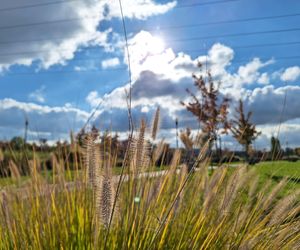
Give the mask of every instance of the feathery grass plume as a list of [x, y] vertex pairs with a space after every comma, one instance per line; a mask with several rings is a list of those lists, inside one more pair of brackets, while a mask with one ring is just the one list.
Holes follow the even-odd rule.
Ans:
[[281, 199], [276, 205], [272, 211], [270, 221], [270, 225], [274, 225], [283, 223], [287, 218], [288, 217], [288, 213], [293, 207], [298, 200], [299, 202], [300, 190], [296, 190], [296, 191], [289, 195]]
[[176, 149], [174, 152], [171, 162], [170, 167], [170, 174], [174, 174], [176, 171], [176, 170], [180, 163], [181, 157], [181, 151], [180, 149]]
[[30, 178], [31, 176], [32, 183], [38, 185], [41, 179], [41, 177], [39, 173], [40, 171], [38, 164], [38, 163], [34, 158], [33, 160], [29, 160], [28, 163], [30, 174]]
[[1, 163], [4, 159], [4, 155], [2, 149], [0, 147], [0, 161]]
[[154, 118], [152, 124], [151, 134], [152, 140], [155, 140], [159, 129], [160, 115], [160, 110], [159, 106], [156, 110]]
[[164, 140], [165, 139], [161, 140], [153, 150], [152, 157], [153, 164], [154, 166], [163, 154], [166, 149], [166, 143], [165, 145]]
[[11, 221], [8, 205], [8, 198], [6, 192], [2, 192], [0, 193], [1, 195], [0, 199], [2, 214], [4, 218], [4, 222], [5, 224], [8, 228], [11, 233]]
[[187, 150], [192, 150], [193, 148], [194, 143], [193, 141], [193, 137], [191, 135], [191, 131], [188, 127], [185, 131], [181, 131], [180, 136], [180, 138], [182, 142]]
[[[185, 164], [181, 164], [180, 167], [179, 172], [180, 170], [179, 175], [179, 185], [177, 186], [181, 187], [183, 185], [186, 178], [188, 174], [188, 166]], [[180, 208], [181, 203], [183, 198], [182, 198], [184, 194], [185, 193], [180, 193], [180, 195], [178, 197], [174, 206], [174, 213], [178, 213]]]
[[230, 176], [224, 192], [224, 197], [221, 203], [220, 209], [220, 213], [222, 217], [223, 216], [229, 212], [233, 203], [235, 200], [239, 190], [245, 183], [249, 177], [250, 175], [246, 170], [246, 166], [240, 166], [242, 167], [237, 167], [237, 169]]
[[225, 167], [221, 167], [218, 169], [219, 170], [214, 172], [205, 189], [204, 194], [204, 201], [203, 205], [204, 211], [205, 214], [209, 213], [209, 212], [211, 208], [217, 200], [216, 197], [218, 196], [221, 189], [224, 184], [225, 177], [227, 172], [227, 170]]
[[172, 160], [166, 175], [161, 181], [157, 200], [164, 197], [164, 194], [168, 193], [170, 198], [176, 194], [176, 188], [179, 188], [175, 185], [174, 185], [176, 181], [178, 181], [177, 177], [176, 179], [177, 172], [176, 174], [177, 168], [179, 166], [181, 158], [181, 151], [180, 149], [176, 149], [173, 154]]
[[97, 183], [101, 182], [100, 181], [100, 166], [101, 162], [100, 149], [98, 145], [96, 144], [94, 139], [92, 135], [88, 134], [84, 141], [83, 147], [84, 151], [84, 163], [86, 174], [86, 179], [88, 183], [92, 184], [93, 190], [95, 190], [98, 188]]
[[287, 178], [284, 178], [274, 187], [264, 200], [262, 206], [262, 210], [266, 211], [274, 201], [277, 195], [287, 183]]
[[18, 182], [20, 181], [21, 175], [18, 168], [15, 163], [11, 160], [9, 160], [9, 168], [12, 179]]
[[53, 152], [51, 155], [52, 168], [53, 174], [53, 183], [56, 183], [58, 181], [59, 184], [64, 185], [65, 181], [65, 166], [64, 162], [62, 158], [58, 158]]
[[131, 145], [131, 169], [134, 174], [134, 175], [138, 175], [146, 167], [147, 167], [150, 162], [149, 145], [145, 140], [146, 134], [146, 123], [144, 119], [142, 119], [139, 131], [137, 138], [133, 138], [133, 142]]
[[249, 188], [248, 195], [249, 199], [251, 199], [251, 201], [254, 197], [257, 191], [258, 186], [259, 182], [259, 178], [258, 176], [254, 176], [254, 178], [253, 178]]
[[108, 152], [103, 157], [102, 161], [101, 161], [103, 165], [100, 177], [100, 182], [96, 184], [98, 185], [97, 189], [95, 190], [96, 208], [96, 213], [98, 218], [106, 228], [109, 224], [111, 215], [114, 201], [115, 197], [115, 189], [112, 176], [112, 159]]

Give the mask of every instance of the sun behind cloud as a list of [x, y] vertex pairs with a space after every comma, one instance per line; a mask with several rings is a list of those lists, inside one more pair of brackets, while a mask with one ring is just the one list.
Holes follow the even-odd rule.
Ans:
[[161, 37], [153, 36], [152, 37], [149, 41], [148, 40], [146, 44], [148, 51], [152, 54], [158, 54], [163, 52], [165, 48], [165, 44], [163, 39]]

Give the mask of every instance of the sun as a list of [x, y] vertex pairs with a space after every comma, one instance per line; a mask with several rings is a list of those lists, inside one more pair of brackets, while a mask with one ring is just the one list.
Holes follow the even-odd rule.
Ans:
[[159, 54], [163, 52], [165, 48], [165, 44], [162, 38], [161, 37], [157, 37], [153, 36], [149, 39], [148, 39], [146, 43], [147, 51], [151, 54], [156, 55], [154, 54]]

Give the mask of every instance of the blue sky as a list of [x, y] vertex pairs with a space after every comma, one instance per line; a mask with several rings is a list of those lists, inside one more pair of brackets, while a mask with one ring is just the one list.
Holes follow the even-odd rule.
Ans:
[[[198, 61], [204, 62], [217, 80], [222, 82], [221, 93], [231, 97], [233, 110], [238, 99], [243, 98], [248, 109], [254, 112], [253, 120], [257, 123], [263, 134], [256, 142], [256, 148], [268, 148], [270, 135], [277, 135], [280, 121], [280, 137], [284, 145], [299, 146], [300, 133], [300, 83], [300, 2], [295, 0], [276, 1], [270, 0], [231, 0], [181, 1], [127, 0], [122, 2], [128, 38], [133, 80], [133, 109], [136, 122], [143, 116], [150, 120], [153, 112], [158, 105], [162, 110], [161, 134], [170, 142], [174, 142], [174, 119], [179, 116], [181, 128], [188, 126], [197, 129], [197, 123], [179, 104], [179, 100], [188, 100], [184, 88], [193, 88], [192, 73], [200, 73], [196, 66]], [[7, 139], [24, 133], [24, 118], [29, 117], [29, 140], [35, 140], [44, 137], [51, 141], [68, 138], [69, 129], [78, 131], [95, 107], [101, 103], [93, 122], [103, 130], [108, 127], [125, 134], [127, 127], [127, 115], [124, 91], [128, 86], [128, 66], [120, 10], [118, 1], [101, 1], [97, 0], [52, 2], [47, 0], [15, 0], [0, 4], [0, 30], [0, 139]], [[231, 147], [235, 145], [231, 137], [227, 136], [227, 146]], [[288, 102], [283, 106], [285, 94]], [[284, 107], [284, 115], [280, 116]]]

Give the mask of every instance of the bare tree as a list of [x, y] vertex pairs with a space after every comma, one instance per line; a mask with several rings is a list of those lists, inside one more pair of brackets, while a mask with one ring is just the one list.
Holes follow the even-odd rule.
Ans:
[[[186, 108], [190, 112], [196, 117], [201, 127], [203, 133], [207, 134], [208, 138], [214, 141], [217, 153], [220, 152], [217, 144], [220, 133], [226, 133], [230, 127], [230, 123], [227, 119], [229, 103], [230, 103], [230, 99], [225, 97], [224, 96], [220, 102], [220, 94], [219, 90], [220, 84], [216, 85], [210, 72], [207, 72], [207, 79], [203, 78], [203, 76], [199, 76], [193, 75], [195, 85], [200, 93], [200, 97], [193, 93], [188, 89], [187, 90], [188, 94], [192, 97], [192, 101], [188, 103], [181, 102]], [[198, 67], [201, 67], [200, 63]]]
[[252, 112], [247, 112], [249, 113], [245, 114], [244, 109], [244, 105], [242, 101], [243, 100], [239, 100], [239, 106], [234, 110], [236, 110], [236, 114], [234, 120], [232, 120], [232, 125], [230, 129], [233, 135], [233, 136], [238, 142], [240, 144], [244, 147], [246, 155], [246, 158], [248, 158], [250, 146], [252, 143], [261, 133], [256, 130], [256, 125], [250, 122], [251, 115], [252, 117]]

